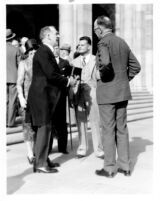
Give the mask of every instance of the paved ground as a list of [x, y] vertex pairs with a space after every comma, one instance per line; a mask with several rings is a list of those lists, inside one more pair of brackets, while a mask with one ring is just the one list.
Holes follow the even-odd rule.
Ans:
[[53, 153], [50, 158], [55, 162], [55, 161], [60, 163], [59, 172], [55, 174], [47, 174], [33, 173], [32, 168], [28, 163], [26, 157], [26, 151], [24, 143], [13, 145], [7, 147], [7, 194], [49, 194], [64, 195], [70, 194], [74, 195], [79, 194], [90, 194], [94, 195], [101, 194], [148, 194], [152, 193], [153, 165], [153, 125], [152, 119], [147, 119], [128, 124], [130, 133], [130, 146], [131, 158], [132, 176], [128, 177], [118, 174], [113, 178], [98, 177], [94, 173], [96, 169], [101, 169], [103, 165], [103, 160], [95, 157], [92, 151], [92, 144], [90, 131], [88, 134], [90, 148], [87, 157], [80, 159], [75, 159], [75, 153], [78, 142], [77, 133], [74, 134], [73, 145], [74, 145], [73, 150], [69, 149], [70, 155], [63, 155], [59, 153], [56, 153], [57, 148], [56, 141], [54, 142]]

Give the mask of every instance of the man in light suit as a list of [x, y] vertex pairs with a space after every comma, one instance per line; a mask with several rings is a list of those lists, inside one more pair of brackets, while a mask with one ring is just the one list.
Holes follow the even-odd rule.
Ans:
[[72, 65], [76, 67], [82, 68], [81, 81], [76, 94], [75, 95], [75, 99], [77, 100], [75, 103], [75, 107], [77, 123], [79, 135], [79, 146], [77, 150], [77, 157], [80, 158], [86, 156], [88, 148], [87, 131], [87, 121], [89, 116], [89, 118], [92, 134], [93, 146], [94, 152], [97, 157], [103, 157], [104, 154], [102, 145], [100, 128], [99, 113], [98, 107], [96, 99], [96, 86], [97, 88], [96, 65], [95, 67], [96, 60], [95, 56], [90, 53], [91, 49], [91, 40], [88, 36], [84, 36], [79, 39], [79, 50], [80, 56], [79, 56], [75, 59], [72, 61]]
[[[100, 39], [97, 46], [97, 67], [100, 73], [100, 78], [97, 84], [97, 97], [100, 113], [101, 122], [102, 126], [102, 132], [104, 152], [104, 168], [96, 171], [97, 175], [109, 177], [114, 177], [117, 171], [124, 174], [126, 176], [130, 176], [131, 172], [130, 171], [129, 143], [128, 131], [127, 126], [127, 108], [128, 102], [131, 98], [131, 94], [130, 89], [129, 82], [140, 70], [140, 65], [136, 58], [124, 40], [116, 36], [112, 32], [112, 25], [111, 21], [108, 17], [104, 16], [99, 16], [94, 23], [94, 30], [96, 35]], [[116, 161], [116, 150], [118, 157]]]
[[6, 42], [7, 40], [6, 47], [6, 60], [7, 70], [6, 68], [7, 76], [7, 88], [6, 86], [7, 92], [6, 91], [7, 99], [6, 97], [7, 103], [7, 115], [6, 120], [7, 118], [6, 126], [9, 127], [13, 127], [15, 124], [16, 113], [17, 99], [17, 91], [16, 87], [17, 77], [17, 72], [19, 53], [18, 48], [14, 47], [11, 43], [13, 39], [16, 35], [17, 34], [13, 33], [11, 29], [7, 29], [6, 32]]
[[30, 122], [30, 120], [37, 130], [34, 149], [35, 157], [34, 172], [49, 173], [56, 173], [57, 171], [56, 167], [60, 165], [57, 163], [52, 163], [49, 159], [49, 148], [51, 137], [51, 122], [53, 118], [55, 110], [61, 91], [61, 89], [66, 88], [70, 85], [73, 86], [76, 82], [72, 77], [68, 78], [65, 77], [60, 74], [60, 70], [54, 56], [53, 51], [54, 51], [53, 46], [57, 43], [58, 37], [58, 33], [54, 26], [46, 26], [41, 29], [40, 33], [40, 37], [42, 44], [40, 48], [36, 52], [33, 58], [33, 73], [31, 85], [29, 90], [27, 106], [26, 115], [26, 122]]

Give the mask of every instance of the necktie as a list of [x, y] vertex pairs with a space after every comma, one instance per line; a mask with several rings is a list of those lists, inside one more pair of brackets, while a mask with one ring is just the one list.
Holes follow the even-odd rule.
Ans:
[[87, 58], [83, 57], [82, 62], [82, 63], [83, 68], [86, 64], [85, 58], [86, 59]]

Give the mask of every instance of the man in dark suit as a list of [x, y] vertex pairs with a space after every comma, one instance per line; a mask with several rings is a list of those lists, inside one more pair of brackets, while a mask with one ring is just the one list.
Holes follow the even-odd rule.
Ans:
[[[68, 91], [67, 88], [63, 88], [60, 95], [59, 100], [55, 109], [54, 115], [53, 118], [53, 122], [54, 128], [56, 131], [57, 136], [58, 140], [58, 151], [64, 154], [68, 154], [67, 147], [68, 133], [67, 129], [66, 112], [66, 101]], [[60, 70], [61, 75], [66, 76], [65, 73], [66, 68], [70, 68], [70, 66], [68, 60], [62, 59], [60, 56], [60, 50], [58, 45], [57, 43], [54, 47], [54, 54], [55, 58]], [[53, 138], [50, 143], [50, 150], [51, 150], [53, 142]], [[53, 131], [54, 133], [54, 130]]]
[[56, 106], [60, 96], [61, 89], [66, 88], [70, 85], [74, 86], [76, 82], [71, 76], [69, 79], [62, 76], [61, 74], [53, 53], [53, 48], [58, 39], [58, 34], [56, 29], [52, 26], [47, 26], [42, 28], [40, 32], [40, 38], [42, 42], [41, 47], [37, 51], [33, 59], [33, 74], [32, 81], [29, 92], [28, 97], [28, 105], [26, 115], [27, 123], [31, 119], [32, 123], [37, 129], [34, 150], [35, 155], [34, 172], [53, 173], [57, 172], [57, 169], [54, 168], [60, 165], [58, 164], [52, 164], [48, 157], [49, 153], [49, 147], [51, 135], [51, 121], [53, 117]]
[[6, 32], [6, 42], [7, 40], [6, 47], [6, 64], [7, 70], [6, 68], [7, 76], [7, 88], [6, 86], [7, 92], [6, 91], [7, 99], [6, 97], [7, 103], [7, 118], [6, 116], [7, 122], [6, 121], [7, 127], [13, 127], [15, 124], [16, 113], [17, 101], [17, 91], [16, 87], [17, 77], [17, 70], [19, 57], [19, 53], [18, 48], [14, 47], [11, 42], [12, 42], [13, 38], [15, 38], [16, 34], [12, 32], [12, 30], [11, 29], [7, 29]]
[[[105, 155], [104, 160], [104, 168], [100, 170], [96, 170], [96, 174], [102, 176], [110, 177], [114, 177], [117, 171], [124, 174], [125, 176], [129, 176], [131, 174], [130, 169], [129, 145], [129, 141], [127, 125], [127, 106], [128, 102], [131, 98], [131, 94], [130, 89], [129, 82], [140, 70], [140, 65], [136, 58], [133, 54], [129, 47], [124, 40], [116, 36], [112, 32], [112, 25], [111, 21], [108, 17], [104, 16], [100, 16], [95, 20], [94, 25], [94, 31], [98, 38], [100, 39], [97, 46], [97, 67], [99, 70], [99, 79], [97, 85], [97, 98], [99, 106], [102, 127], [103, 143]], [[116, 150], [118, 157], [116, 161]]]

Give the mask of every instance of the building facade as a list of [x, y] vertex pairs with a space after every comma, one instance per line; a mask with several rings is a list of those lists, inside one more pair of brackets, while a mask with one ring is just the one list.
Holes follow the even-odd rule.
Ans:
[[[41, 27], [48, 25], [55, 25], [58, 30], [59, 28], [60, 36], [60, 45], [64, 43], [69, 43], [72, 48], [72, 54], [75, 50], [80, 36], [86, 35], [91, 37], [93, 42], [93, 52], [95, 55], [97, 39], [93, 32], [93, 23], [97, 16], [102, 15], [106, 15], [110, 17], [114, 25], [114, 30], [115, 34], [125, 39], [136, 56], [140, 62], [142, 67], [141, 73], [139, 73], [131, 83], [131, 91], [149, 91], [151, 94], [153, 90], [153, 4], [58, 4], [60, 5], [54, 4], [51, 5], [7, 5], [7, 26], [20, 34], [19, 37], [24, 36], [22, 26], [28, 27], [25, 31], [26, 36], [38, 38], [38, 34]], [[15, 23], [13, 17], [13, 12], [20, 16], [24, 19], [19, 26], [20, 27], [15, 27]], [[16, 20], [20, 18], [18, 15]]]

